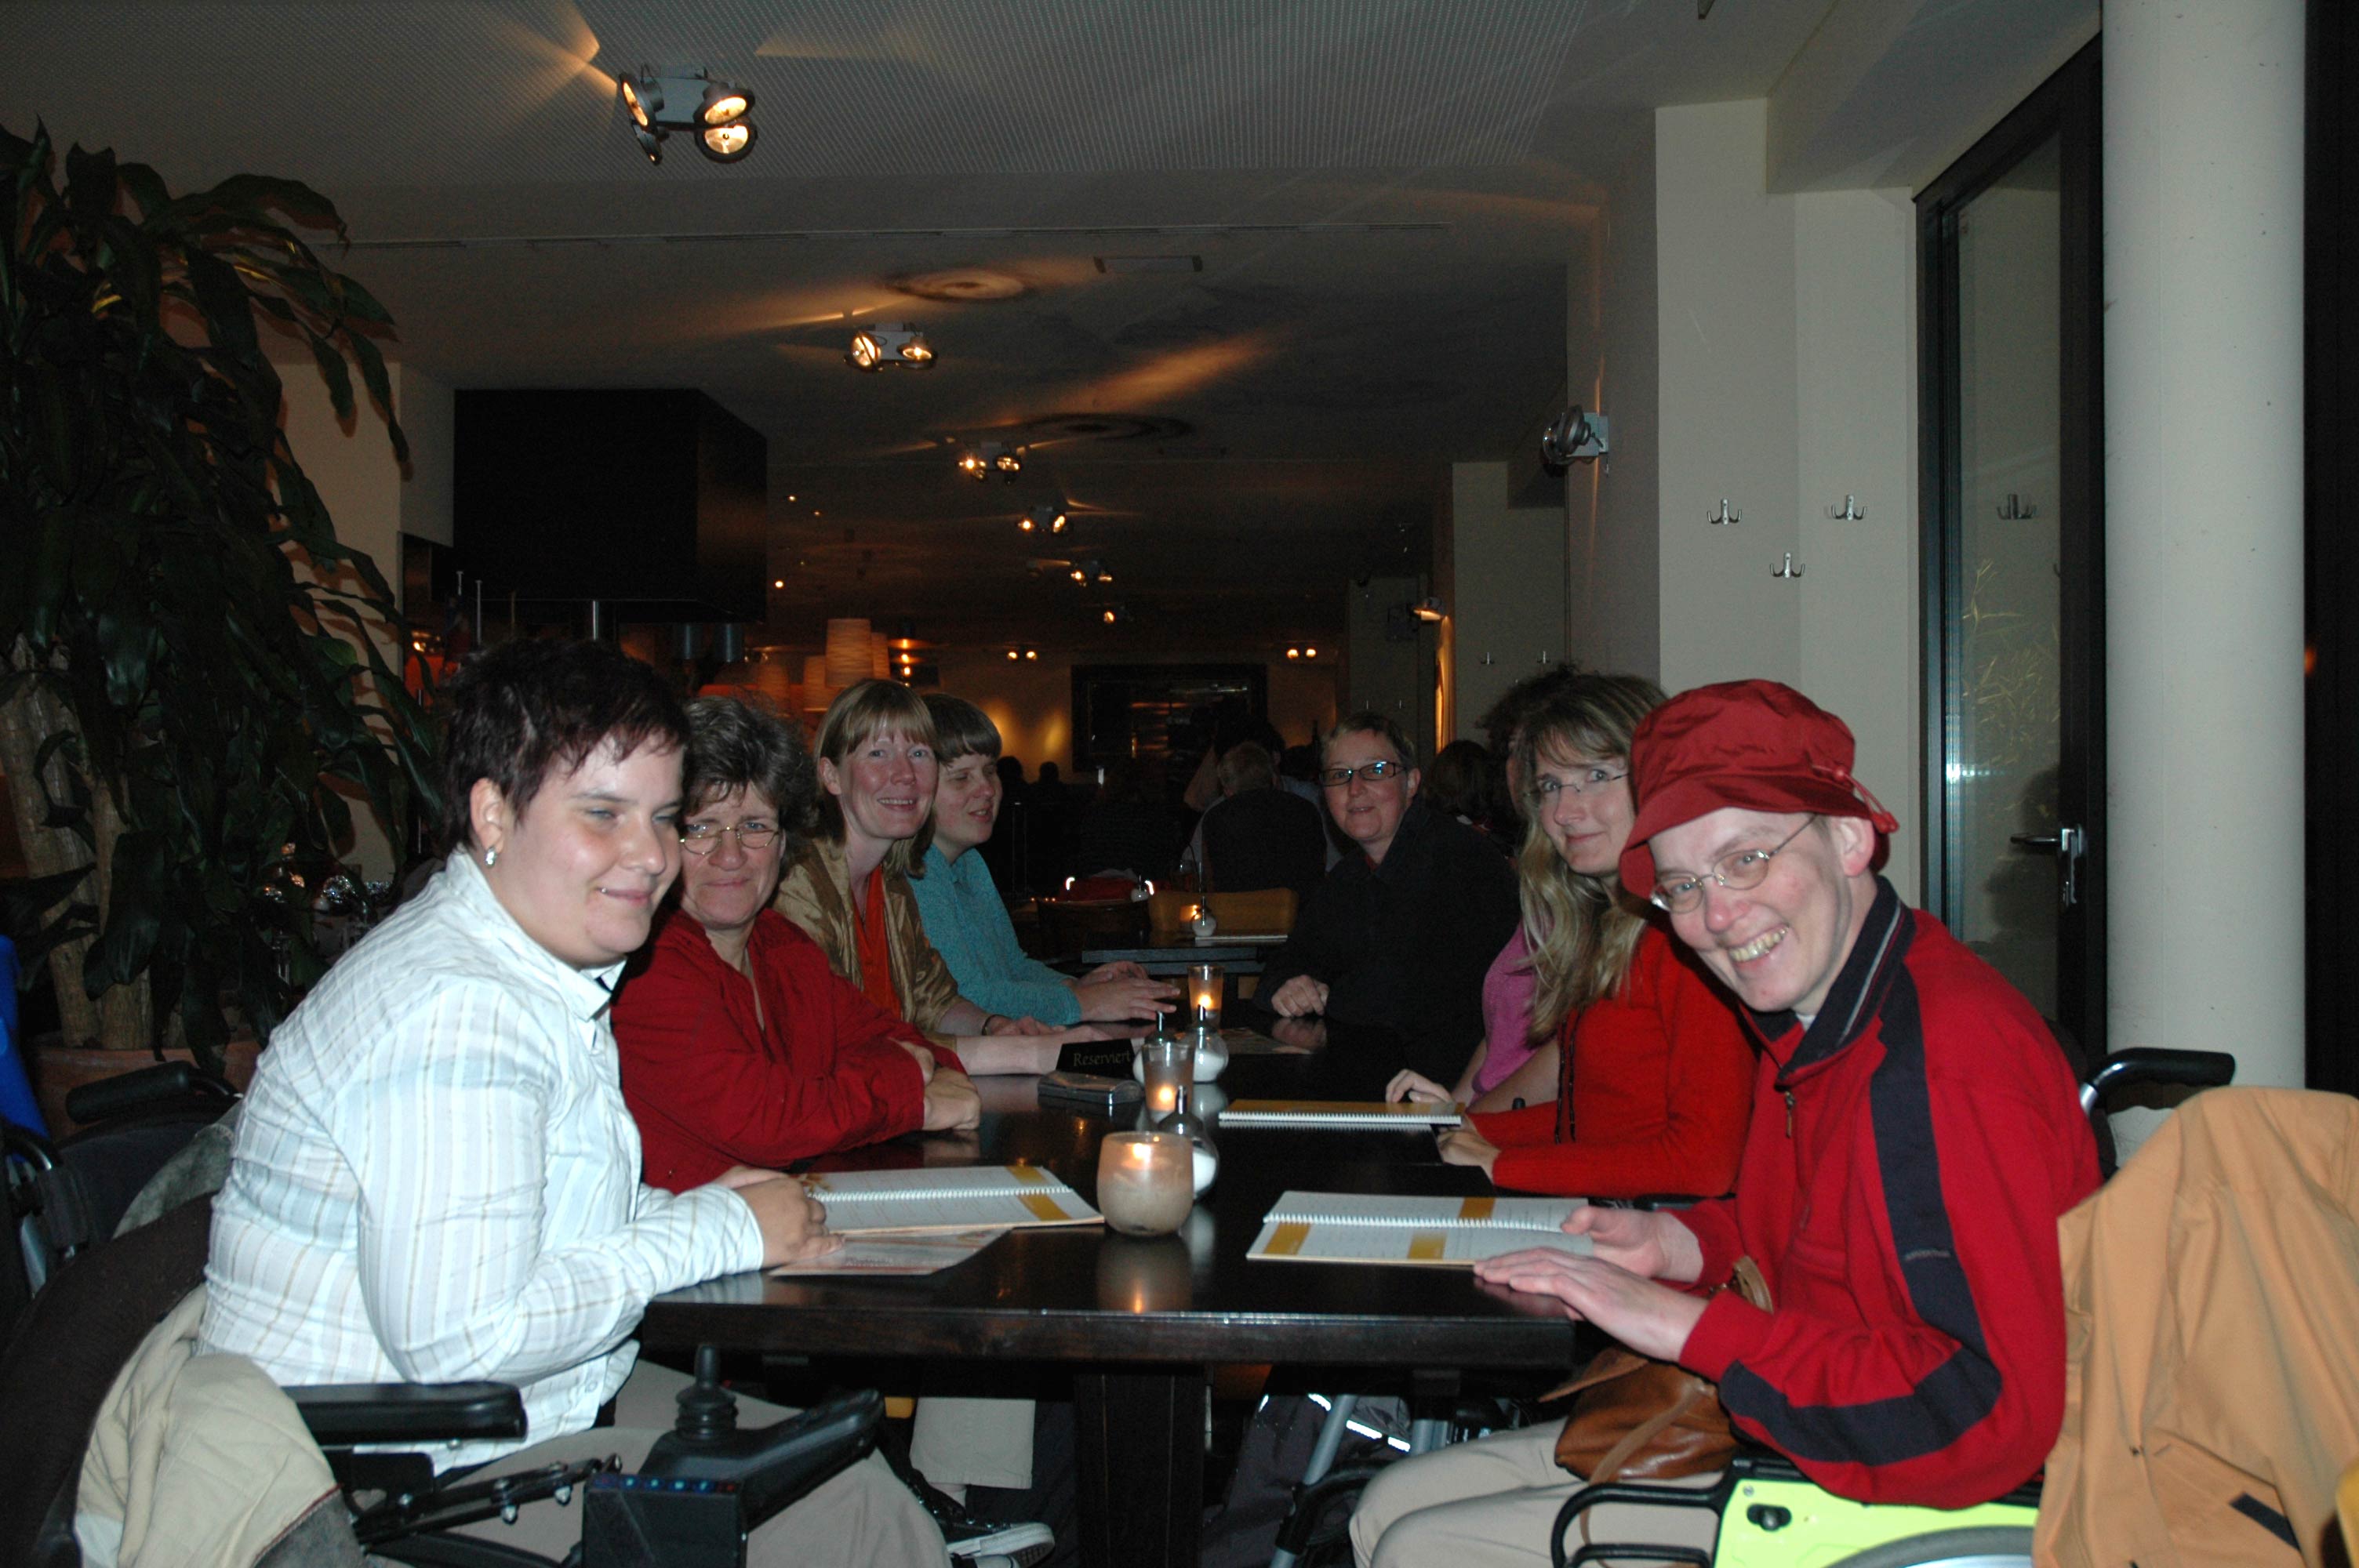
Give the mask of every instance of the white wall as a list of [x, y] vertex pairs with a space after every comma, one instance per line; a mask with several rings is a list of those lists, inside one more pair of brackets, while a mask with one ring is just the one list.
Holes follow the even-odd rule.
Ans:
[[1560, 511], [1508, 506], [1508, 463], [1454, 464], [1449, 553], [1454, 567], [1444, 600], [1452, 611], [1451, 678], [1455, 737], [1471, 735], [1475, 720], [1511, 684], [1564, 657], [1566, 537]]
[[[1859, 741], [1854, 771], [1902, 822], [1887, 872], [1905, 899], [1919, 897], [1925, 834], [1922, 780], [1921, 659], [1916, 449], [1915, 233], [1913, 203], [1905, 190], [1816, 192], [1795, 198], [1795, 323], [1799, 554], [1808, 569], [1799, 587], [1799, 688], [1850, 724]], [[1847, 495], [1855, 496], [1864, 521], [1829, 519]]]
[[[1769, 576], [1786, 551], [1799, 551], [1795, 330], [1795, 202], [1766, 191], [1766, 100], [1658, 110], [1656, 116], [1657, 318], [1660, 379], [1656, 409], [1660, 520], [1661, 680], [1669, 690], [1756, 676], [1799, 684], [1799, 584]], [[1744, 521], [1727, 528], [1705, 524], [1723, 496]]]
[[1641, 146], [1609, 189], [1605, 206], [1586, 243], [1595, 265], [1573, 265], [1574, 292], [1567, 309], [1569, 381], [1576, 399], [1608, 416], [1612, 450], [1601, 461], [1575, 464], [1566, 477], [1568, 597], [1566, 645], [1569, 655], [1591, 669], [1660, 677], [1658, 390], [1656, 255], [1656, 144], [1651, 124]]
[[[1772, 195], [1766, 186], [1767, 104], [1756, 101], [1658, 110], [1649, 153], [1614, 184], [1599, 230], [1595, 293], [1568, 311], [1571, 384], [1613, 420], [1611, 464], [1582, 465], [1567, 480], [1566, 521], [1571, 587], [1567, 650], [1588, 666], [1652, 675], [1672, 692], [1712, 682], [1760, 676], [1792, 684], [1848, 722], [1861, 740], [1856, 773], [1902, 819], [1889, 870], [1901, 893], [1914, 899], [1921, 884], [1915, 408], [1913, 211], [1905, 190]], [[1858, 498], [1864, 523], [1827, 518], [1847, 493]], [[1723, 495], [1743, 521], [1725, 528], [1706, 523]], [[1799, 579], [1772, 577], [1789, 551], [1803, 568]]]

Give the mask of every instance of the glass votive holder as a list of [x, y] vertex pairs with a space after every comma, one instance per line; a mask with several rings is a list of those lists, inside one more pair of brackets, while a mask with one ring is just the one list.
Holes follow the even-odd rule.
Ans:
[[1193, 1206], [1194, 1150], [1187, 1137], [1168, 1132], [1121, 1132], [1106, 1134], [1100, 1146], [1097, 1194], [1098, 1207], [1111, 1227], [1128, 1236], [1158, 1236], [1175, 1233]]
[[1223, 967], [1216, 963], [1199, 962], [1189, 965], [1185, 988], [1188, 1011], [1186, 1021], [1190, 1025], [1217, 1032], [1221, 1022], [1224, 981]]
[[[1200, 1027], [1192, 1031], [1194, 1050], [1194, 1078], [1199, 1087], [1195, 1096], [1200, 1102], [1206, 1090], [1202, 1087], [1215, 1081], [1229, 1064], [1230, 1052], [1225, 1039], [1216, 1027]], [[1201, 1103], [1192, 1108], [1198, 1115], [1207, 1114]]]
[[1167, 1034], [1159, 1033], [1142, 1041], [1136, 1060], [1138, 1076], [1146, 1089], [1145, 1108], [1151, 1117], [1158, 1118], [1186, 1111], [1195, 1073], [1195, 1040], [1192, 1034]]

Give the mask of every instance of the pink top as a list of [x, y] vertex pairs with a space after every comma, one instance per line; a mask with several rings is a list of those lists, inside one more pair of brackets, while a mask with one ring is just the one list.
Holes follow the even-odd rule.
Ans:
[[1528, 964], [1529, 951], [1520, 922], [1486, 972], [1482, 987], [1482, 1005], [1487, 1044], [1484, 1059], [1473, 1082], [1472, 1092], [1478, 1097], [1497, 1087], [1533, 1055], [1538, 1044], [1528, 1037], [1531, 1010], [1537, 988], [1537, 975]]

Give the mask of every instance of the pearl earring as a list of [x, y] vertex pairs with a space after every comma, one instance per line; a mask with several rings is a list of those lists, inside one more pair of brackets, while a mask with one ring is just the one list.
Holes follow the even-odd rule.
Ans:
[[498, 856], [496, 847], [486, 850], [484, 859], [484, 864], [487, 869], [495, 866]]

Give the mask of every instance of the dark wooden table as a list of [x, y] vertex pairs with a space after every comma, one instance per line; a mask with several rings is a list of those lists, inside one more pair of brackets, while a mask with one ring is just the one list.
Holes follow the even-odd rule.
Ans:
[[[1572, 1325], [1540, 1301], [1480, 1286], [1462, 1270], [1246, 1261], [1245, 1255], [1266, 1212], [1286, 1188], [1439, 1195], [1489, 1192], [1481, 1173], [1439, 1163], [1430, 1133], [1235, 1130], [1218, 1135], [1221, 1172], [1180, 1237], [1141, 1241], [1098, 1227], [1013, 1231], [975, 1258], [933, 1277], [853, 1281], [735, 1276], [657, 1299], [639, 1329], [648, 1346], [679, 1350], [708, 1343], [737, 1351], [1058, 1364], [1074, 1371], [1083, 1561], [1094, 1564], [1195, 1564], [1201, 1524], [1205, 1365], [1261, 1362], [1343, 1368], [1571, 1368], [1579, 1357]], [[830, 1167], [1029, 1162], [1049, 1168], [1094, 1202], [1097, 1145], [1103, 1133], [1134, 1124], [1038, 1106], [1034, 1079], [984, 1079], [984, 1115], [976, 1133], [920, 1136], [830, 1161]], [[1389, 1054], [1381, 1040], [1341, 1032], [1315, 1055], [1237, 1056], [1219, 1086], [1232, 1097], [1372, 1098]]]

